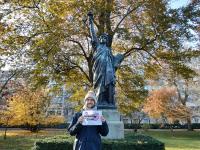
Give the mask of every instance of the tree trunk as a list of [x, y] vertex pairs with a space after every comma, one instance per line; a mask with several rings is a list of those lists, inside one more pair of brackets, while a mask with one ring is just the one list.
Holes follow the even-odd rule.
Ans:
[[138, 123], [137, 122], [134, 130], [134, 132], [138, 132], [137, 131], [139, 128], [141, 123], [140, 119]]
[[[188, 88], [189, 80], [185, 80], [186, 87], [184, 91], [184, 98], [181, 98], [181, 94], [180, 90], [179, 90], [177, 85], [175, 81], [174, 80], [174, 85], [175, 85], [177, 89], [178, 95], [179, 98], [178, 98], [181, 103], [185, 106], [186, 106], [187, 108], [186, 103], [188, 100], [189, 95], [188, 92]], [[187, 126], [188, 126], [187, 130], [189, 131], [193, 131], [191, 122], [191, 118], [189, 116], [187, 119]]]
[[6, 121], [6, 126], [4, 134], [4, 141], [7, 137], [7, 132], [9, 119], [8, 117]]
[[7, 124], [4, 132], [4, 140], [6, 140], [7, 136], [7, 128], [8, 130]]
[[138, 124], [135, 124], [134, 132], [137, 132], [138, 126]]
[[186, 130], [190, 131], [193, 131], [191, 120], [191, 118], [187, 118], [187, 123], [188, 129]]
[[173, 136], [174, 136], [174, 132], [172, 124], [170, 122], [170, 131], [172, 135]]

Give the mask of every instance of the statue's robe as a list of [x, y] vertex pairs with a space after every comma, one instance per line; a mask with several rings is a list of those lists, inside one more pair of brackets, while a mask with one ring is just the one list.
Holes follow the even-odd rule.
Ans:
[[[116, 79], [115, 74], [115, 72], [117, 68], [121, 62], [123, 58], [123, 55], [119, 54], [115, 56], [113, 55], [110, 47], [106, 46], [106, 44], [100, 44], [92, 46], [96, 49], [94, 51], [93, 62], [94, 60], [93, 69], [93, 79], [94, 89], [95, 89], [98, 101], [98, 105], [103, 105], [107, 104], [111, 105], [115, 105], [114, 98], [114, 91]], [[108, 89], [112, 89], [109, 93], [108, 97], [107, 97], [103, 99], [102, 98], [100, 95], [108, 90]]]

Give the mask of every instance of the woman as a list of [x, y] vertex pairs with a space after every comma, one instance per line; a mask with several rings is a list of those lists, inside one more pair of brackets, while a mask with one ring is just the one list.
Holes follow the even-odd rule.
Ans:
[[[105, 136], [107, 135], [109, 131], [108, 126], [104, 117], [102, 115], [101, 117], [102, 125], [96, 126], [98, 125], [90, 126], [84, 126], [82, 125], [84, 118], [82, 115], [82, 112], [79, 112], [74, 115], [74, 116], [71, 124], [69, 125], [68, 130], [71, 136], [76, 136], [76, 137], [73, 148], [73, 150], [100, 150], [102, 149], [101, 142], [101, 136]], [[83, 110], [96, 110], [96, 103], [97, 99], [94, 92], [93, 91], [89, 91], [85, 97], [84, 101], [84, 105]]]

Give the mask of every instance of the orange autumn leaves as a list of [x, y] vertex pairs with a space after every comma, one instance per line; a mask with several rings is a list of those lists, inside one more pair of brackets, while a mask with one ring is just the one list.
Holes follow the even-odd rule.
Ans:
[[188, 118], [191, 114], [189, 109], [178, 100], [178, 96], [175, 88], [167, 87], [165, 87], [163, 88], [151, 91], [149, 97], [148, 97], [143, 109], [150, 117], [157, 118], [163, 117], [168, 119], [168, 121], [172, 122], [176, 120], [184, 120]]

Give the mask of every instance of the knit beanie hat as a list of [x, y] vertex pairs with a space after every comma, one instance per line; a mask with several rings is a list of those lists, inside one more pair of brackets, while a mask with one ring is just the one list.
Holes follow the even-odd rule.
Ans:
[[86, 101], [86, 99], [90, 97], [91, 98], [95, 101], [95, 105], [97, 102], [97, 98], [94, 92], [92, 91], [88, 91], [88, 92], [85, 97], [84, 100], [84, 104]]

